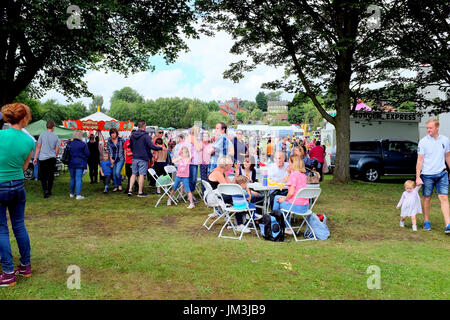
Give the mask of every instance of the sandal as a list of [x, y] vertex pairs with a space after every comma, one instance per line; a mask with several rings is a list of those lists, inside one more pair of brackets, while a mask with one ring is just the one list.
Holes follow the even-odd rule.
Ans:
[[119, 186], [118, 189], [120, 191], [122, 191], [122, 186]]
[[118, 190], [119, 189], [115, 188], [111, 191], [113, 192], [117, 192]]

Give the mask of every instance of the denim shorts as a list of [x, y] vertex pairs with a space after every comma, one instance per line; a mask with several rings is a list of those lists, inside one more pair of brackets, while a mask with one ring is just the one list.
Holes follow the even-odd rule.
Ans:
[[184, 191], [188, 193], [189, 192], [191, 192], [189, 184], [189, 178], [187, 177], [178, 177], [178, 175], [175, 179], [173, 187], [174, 188], [172, 189], [176, 191], [180, 183], [183, 183], [184, 187]]
[[139, 159], [133, 159], [132, 162], [132, 174], [137, 175], [145, 175], [147, 174], [148, 166], [148, 161]]
[[422, 191], [423, 196], [428, 197], [432, 195], [434, 187], [436, 187], [436, 190], [439, 195], [448, 195], [448, 188], [449, 184], [448, 173], [447, 171], [443, 171], [439, 173], [432, 175], [421, 175], [421, 178], [423, 182]]

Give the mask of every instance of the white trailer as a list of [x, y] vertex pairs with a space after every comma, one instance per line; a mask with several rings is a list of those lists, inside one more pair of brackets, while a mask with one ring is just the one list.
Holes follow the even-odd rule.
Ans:
[[[419, 133], [419, 125], [421, 118], [417, 113], [397, 112], [358, 111], [351, 114], [350, 123], [350, 141], [370, 140], [379, 139], [403, 139], [418, 142], [420, 138]], [[326, 146], [327, 162], [330, 165], [330, 155], [336, 143], [336, 138], [335, 127], [328, 122], [321, 131], [321, 142]]]

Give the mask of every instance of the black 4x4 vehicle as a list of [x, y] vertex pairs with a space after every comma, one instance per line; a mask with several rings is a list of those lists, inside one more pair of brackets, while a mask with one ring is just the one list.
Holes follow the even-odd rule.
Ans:
[[[417, 143], [405, 140], [374, 140], [370, 141], [358, 141], [350, 142], [350, 172], [352, 176], [365, 179], [372, 182], [376, 181], [383, 175], [415, 175], [416, 171], [417, 151]], [[330, 166], [333, 170], [335, 166], [336, 149], [334, 148], [331, 155], [331, 164]]]

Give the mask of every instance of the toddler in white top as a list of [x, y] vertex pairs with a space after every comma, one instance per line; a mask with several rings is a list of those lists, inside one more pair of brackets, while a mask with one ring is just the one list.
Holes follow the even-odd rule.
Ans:
[[417, 231], [416, 221], [416, 217], [415, 217], [417, 213], [422, 213], [422, 209], [420, 197], [418, 192], [421, 186], [414, 187], [415, 185], [414, 181], [410, 180], [407, 180], [404, 185], [405, 187], [405, 192], [403, 192], [402, 196], [395, 209], [401, 209], [401, 214], [400, 227], [404, 227], [404, 222], [407, 217], [411, 217], [412, 227], [413, 231]]

